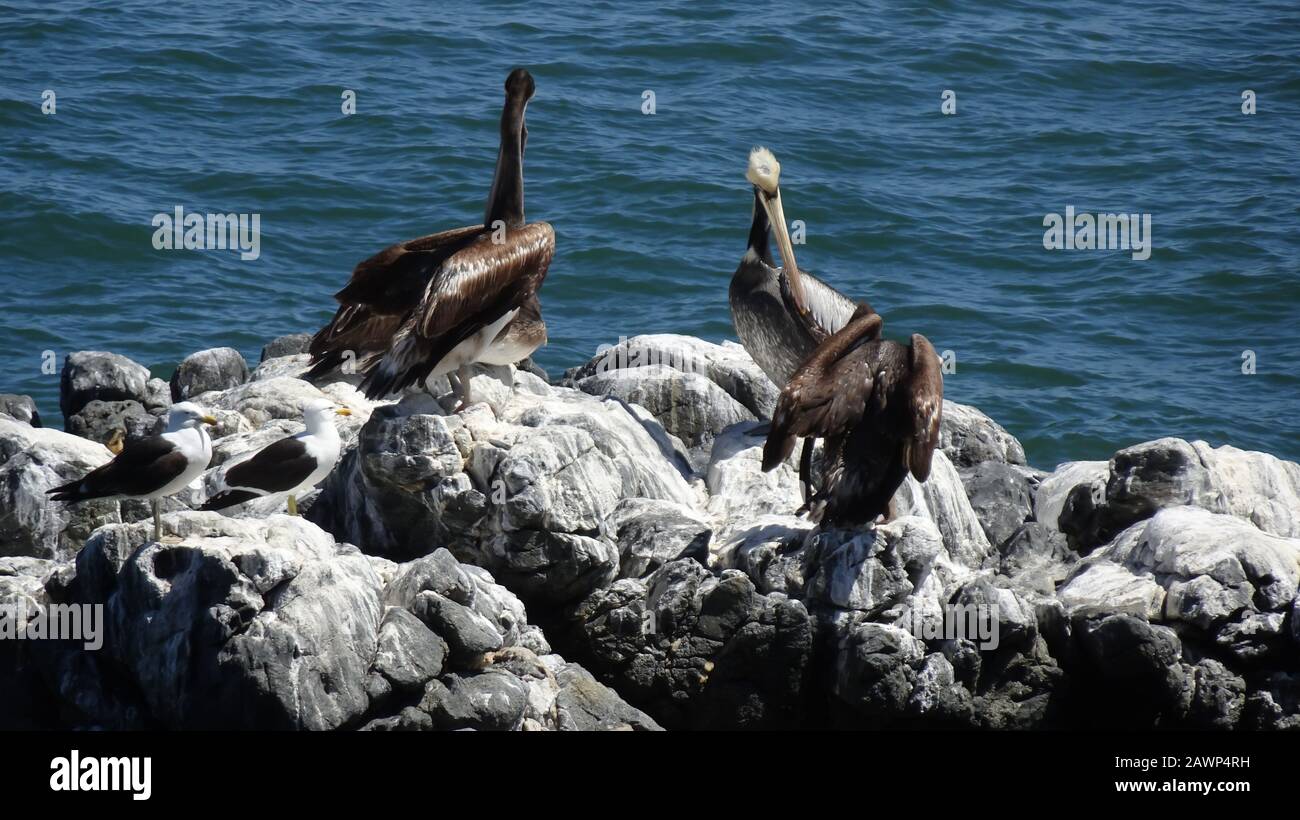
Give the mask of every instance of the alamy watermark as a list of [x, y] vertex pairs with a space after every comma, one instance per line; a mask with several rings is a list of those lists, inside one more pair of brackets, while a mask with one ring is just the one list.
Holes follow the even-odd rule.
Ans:
[[604, 375], [617, 370], [643, 368], [659, 365], [684, 373], [699, 374], [707, 374], [709, 365], [708, 358], [694, 355], [688, 351], [678, 348], [664, 349], [630, 343], [626, 336], [620, 336], [617, 345], [603, 344], [596, 349], [596, 372]]
[[92, 651], [99, 650], [103, 644], [103, 604], [58, 604], [29, 606], [25, 599], [18, 602], [0, 605], [0, 640], [61, 640], [82, 641], [84, 649]]
[[1099, 213], [1095, 215], [1087, 213], [1076, 213], [1073, 205], [1068, 205], [1065, 210], [1065, 214], [1047, 213], [1042, 222], [1046, 230], [1043, 236], [1043, 248], [1050, 250], [1092, 250], [1131, 250], [1133, 260], [1147, 260], [1151, 253], [1151, 214]]
[[259, 259], [260, 253], [260, 213], [213, 213], [185, 212], [182, 206], [176, 205], [172, 214], [161, 212], [153, 217], [151, 223], [155, 230], [152, 239], [153, 248], [160, 250], [201, 250], [224, 249], [239, 250], [241, 259], [248, 261]]
[[974, 644], [981, 651], [996, 649], [999, 644], [999, 630], [998, 607], [992, 604], [948, 604], [943, 607], [942, 618], [927, 617], [919, 610], [912, 611], [908, 625], [913, 636], [919, 640], [930, 641], [964, 639]]

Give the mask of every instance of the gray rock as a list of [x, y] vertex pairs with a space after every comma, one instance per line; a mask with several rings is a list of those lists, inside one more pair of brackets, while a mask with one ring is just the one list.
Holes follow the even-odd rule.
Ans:
[[694, 560], [671, 561], [644, 580], [623, 579], [592, 594], [571, 613], [577, 650], [588, 667], [633, 704], [655, 715], [656, 721], [669, 728], [767, 728], [801, 726], [804, 706], [804, 672], [812, 656], [813, 625], [803, 604], [780, 596], [759, 595], [747, 577], [731, 570], [718, 579]]
[[1018, 440], [990, 418], [976, 408], [945, 400], [943, 406], [939, 447], [957, 467], [969, 467], [988, 461], [993, 461], [1019, 465], [1026, 464], [1024, 450]]
[[34, 400], [29, 396], [4, 393], [0, 393], [0, 416], [6, 416], [17, 421], [26, 423], [33, 427], [42, 427], [41, 420]]
[[73, 505], [49, 500], [45, 491], [80, 478], [110, 460], [112, 455], [103, 445], [50, 428], [37, 428], [0, 416], [0, 555], [16, 555], [66, 559], [77, 552], [94, 529], [102, 524], [120, 521], [120, 505], [113, 500], [93, 500]]
[[234, 348], [224, 347], [205, 350], [194, 353], [182, 360], [171, 377], [170, 386], [172, 400], [176, 402], [187, 400], [207, 392], [228, 390], [248, 382], [249, 369], [242, 355]]
[[680, 558], [691, 558], [707, 564], [712, 529], [702, 516], [687, 505], [653, 499], [623, 499], [615, 509], [610, 519], [620, 554], [619, 578], [634, 578], [641, 577], [670, 561]]
[[601, 397], [611, 397], [644, 407], [659, 420], [667, 431], [685, 442], [688, 447], [707, 446], [725, 428], [738, 422], [755, 420], [754, 415], [707, 377], [693, 372], [683, 372], [660, 364], [629, 369], [619, 369], [593, 375], [575, 382], [575, 386], [584, 392]]
[[1030, 521], [1020, 526], [1000, 547], [995, 566], [997, 572], [1013, 580], [1017, 586], [1047, 595], [1054, 595], [1059, 585], [1068, 578], [1077, 556], [1069, 548], [1066, 537], [1056, 529], [1035, 521]]
[[449, 645], [438, 635], [433, 633], [417, 618], [408, 611], [399, 607], [389, 607], [385, 612], [379, 631], [377, 650], [373, 665], [374, 670], [388, 680], [395, 690], [420, 691], [428, 681], [441, 674]]
[[107, 445], [118, 433], [126, 439], [144, 438], [164, 431], [166, 424], [165, 417], [149, 413], [141, 403], [132, 400], [118, 401], [91, 400], [78, 412], [68, 417], [66, 421], [66, 432]]
[[1124, 529], [1155, 514], [1158, 510], [1180, 506], [1191, 506], [1244, 519], [1265, 532], [1286, 537], [1300, 537], [1300, 464], [1283, 461], [1266, 454], [1239, 450], [1228, 446], [1213, 448], [1201, 441], [1189, 443], [1178, 438], [1164, 438], [1118, 451], [1110, 461], [1104, 490], [1093, 485], [1087, 496], [1080, 490], [1071, 495], [1060, 524], [1083, 550], [1108, 542]]
[[464, 676], [452, 674], [428, 684], [420, 708], [431, 716], [434, 727], [447, 730], [468, 729], [483, 731], [504, 731], [520, 728], [528, 703], [528, 687], [516, 677], [500, 670], [490, 669], [482, 673]]
[[569, 731], [603, 731], [612, 730], [657, 731], [662, 729], [651, 717], [624, 702], [615, 691], [597, 681], [589, 672], [575, 664], [567, 664], [555, 675], [561, 690], [556, 701], [558, 729]]
[[124, 356], [107, 352], [79, 351], [67, 356], [61, 375], [60, 407], [65, 419], [76, 414], [89, 402], [97, 399], [104, 401], [135, 401], [144, 404], [150, 395], [150, 375], [147, 369]]
[[958, 470], [970, 504], [991, 544], [999, 548], [1027, 521], [1033, 518], [1033, 496], [1043, 475], [1027, 468], [998, 461], [985, 461], [974, 466]]
[[101, 528], [81, 552], [78, 574], [87, 576], [82, 592], [90, 602], [106, 604], [107, 651], [142, 694], [155, 722], [170, 728], [222, 728], [333, 729], [361, 718], [369, 704], [365, 677], [376, 652], [381, 613], [379, 580], [367, 560], [352, 548], [337, 546], [329, 536], [304, 520], [280, 515], [257, 521], [193, 512], [168, 515], [168, 529], [180, 532], [181, 544], [148, 544], [149, 524], [120, 524]]
[[476, 612], [471, 608], [431, 591], [423, 591], [416, 596], [412, 608], [415, 616], [445, 640], [450, 650], [452, 660], [459, 665], [468, 665], [476, 662], [482, 655], [500, 648], [503, 644], [503, 637], [487, 618]]
[[298, 333], [278, 337], [269, 342], [262, 348], [260, 356], [259, 363], [263, 363], [270, 359], [307, 353], [312, 336], [308, 333]]
[[868, 726], [884, 726], [899, 720], [905, 715], [917, 681], [916, 668], [924, 657], [924, 647], [911, 634], [897, 626], [848, 619], [836, 630], [841, 635], [836, 656], [832, 693], [849, 708], [854, 716]]
[[1228, 670], [1222, 663], [1212, 659], [1203, 659], [1194, 667], [1194, 692], [1188, 720], [1195, 726], [1208, 729], [1229, 730], [1237, 728], [1242, 718], [1246, 700], [1247, 689], [1244, 679]]
[[693, 337], [667, 334], [656, 334], [623, 339], [615, 346], [602, 346], [591, 361], [566, 373], [562, 384], [573, 386], [591, 377], [606, 377], [619, 371], [634, 371], [652, 368], [667, 368], [682, 374], [701, 376], [712, 382], [756, 418], [769, 418], [775, 406], [781, 386], [773, 385], [743, 348], [732, 341], [717, 345]]

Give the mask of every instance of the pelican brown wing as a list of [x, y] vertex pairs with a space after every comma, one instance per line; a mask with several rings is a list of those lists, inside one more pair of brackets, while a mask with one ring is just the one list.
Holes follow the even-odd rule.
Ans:
[[394, 244], [356, 265], [348, 284], [334, 296], [341, 303], [333, 320], [313, 336], [309, 347], [313, 366], [307, 377], [316, 378], [338, 367], [350, 355], [359, 371], [364, 371], [373, 360], [391, 347], [393, 338], [411, 312], [419, 305], [431, 278], [447, 258], [462, 249], [486, 230], [481, 226], [469, 226], [441, 232]]
[[457, 345], [525, 302], [541, 286], [554, 254], [554, 230], [548, 223], [538, 222], [507, 232], [505, 241], [497, 243], [487, 234], [448, 258], [429, 281], [420, 302], [396, 334], [391, 350], [368, 372], [362, 386], [369, 397], [388, 395], [424, 379]]

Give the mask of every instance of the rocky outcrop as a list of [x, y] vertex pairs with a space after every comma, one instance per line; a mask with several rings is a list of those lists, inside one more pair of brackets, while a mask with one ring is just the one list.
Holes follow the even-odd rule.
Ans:
[[[93, 653], [66, 646], [40, 649], [34, 662], [48, 687], [44, 712], [78, 728], [436, 729], [535, 730], [614, 728], [657, 729], [654, 721], [551, 651], [539, 629], [529, 624], [522, 604], [481, 569], [461, 565], [443, 549], [403, 566], [369, 557], [300, 518], [276, 515], [260, 520], [235, 520], [212, 513], [185, 512], [168, 515], [168, 528], [179, 535], [177, 543], [150, 543], [145, 523], [103, 526], [88, 542], [73, 566], [54, 563], [0, 566], [0, 597], [45, 604], [57, 599], [104, 608], [102, 650]], [[5, 704], [0, 710], [10, 724], [17, 721]]]
[[[43, 489], [108, 457], [101, 445], [0, 417], [0, 488], [9, 493], [0, 524], [8, 559], [0, 559], [0, 600], [102, 602], [110, 624], [102, 653], [38, 650], [0, 688], [37, 723], [91, 727], [231, 726], [365, 730], [668, 728], [1283, 728], [1300, 726], [1300, 532], [1300, 466], [1260, 454], [1166, 438], [1122, 450], [1106, 461], [1068, 463], [1047, 474], [1028, 467], [1016, 439], [976, 409], [946, 401], [940, 448], [927, 482], [905, 481], [891, 521], [853, 530], [822, 530], [798, 514], [804, 495], [793, 459], [764, 474], [757, 428], [770, 414], [777, 390], [739, 348], [674, 335], [621, 340], [553, 386], [526, 369], [478, 368], [470, 381], [477, 403], [458, 414], [425, 393], [372, 403], [357, 393], [355, 373], [306, 382], [301, 340], [280, 344], [249, 377], [191, 397], [217, 416], [213, 465], [205, 477], [169, 501], [165, 527], [179, 543], [147, 544], [147, 507], [128, 502], [85, 511], [43, 504]], [[345, 455], [319, 492], [303, 496], [308, 521], [280, 516], [280, 501], [254, 502], [224, 515], [194, 513], [227, 465], [301, 427], [300, 403], [323, 394], [355, 411], [340, 423]], [[105, 359], [108, 375], [79, 374], [78, 384], [117, 384], [117, 360]], [[77, 407], [134, 400], [94, 396]]]

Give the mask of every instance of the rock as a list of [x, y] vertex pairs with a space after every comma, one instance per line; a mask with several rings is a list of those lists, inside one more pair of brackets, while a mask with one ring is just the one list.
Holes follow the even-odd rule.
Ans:
[[385, 611], [379, 630], [377, 650], [373, 665], [374, 671], [386, 678], [395, 690], [421, 691], [427, 682], [441, 674], [449, 646], [443, 638], [431, 631], [408, 610], [393, 606]]
[[169, 383], [159, 378], [150, 378], [146, 384], [146, 394], [142, 402], [144, 409], [148, 412], [155, 415], [166, 415], [172, 403]]
[[1114, 614], [1097, 619], [1075, 616], [1072, 629], [1082, 660], [1086, 665], [1075, 688], [1091, 701], [1093, 718], [1102, 725], [1125, 725], [1181, 720], [1191, 706], [1195, 690], [1194, 672], [1182, 660], [1182, 645], [1174, 631], [1164, 626], [1152, 625], [1132, 615]]
[[971, 467], [987, 461], [993, 461], [1017, 465], [1027, 464], [1022, 444], [1002, 427], [976, 408], [944, 400], [939, 446], [953, 464], [959, 467]]
[[1202, 728], [1220, 730], [1233, 730], [1240, 723], [1245, 706], [1247, 687], [1243, 678], [1230, 672], [1221, 662], [1206, 658], [1197, 663], [1194, 669], [1194, 691], [1189, 716], [1191, 723]]
[[1255, 611], [1282, 611], [1292, 603], [1300, 583], [1300, 539], [1273, 536], [1234, 516], [1211, 513], [1195, 507], [1175, 507], [1162, 510], [1151, 518], [1130, 527], [1111, 544], [1095, 553], [1101, 559], [1125, 566], [1135, 572], [1153, 574], [1170, 593], [1164, 610], [1167, 618], [1202, 624], [1243, 608]]
[[923, 646], [908, 632], [897, 626], [855, 620], [850, 618], [836, 631], [840, 633], [836, 655], [832, 693], [849, 708], [854, 716], [868, 726], [887, 725], [904, 717], [916, 683], [916, 669], [925, 655]]
[[97, 399], [104, 401], [136, 401], [143, 405], [150, 396], [150, 375], [147, 369], [124, 356], [107, 352], [79, 351], [67, 356], [61, 375], [60, 407], [65, 419], [76, 414], [89, 402]]
[[704, 482], [709, 495], [708, 510], [718, 537], [727, 538], [738, 528], [742, 528], [759, 516], [772, 514], [791, 515], [804, 503], [797, 468], [789, 462], [780, 465], [770, 472], [764, 473], [761, 469], [764, 438], [749, 434], [756, 424], [746, 422], [727, 429], [714, 440]]
[[228, 519], [214, 513], [169, 514], [168, 528], [178, 530], [183, 540], [177, 545], [148, 543], [149, 524], [120, 524], [101, 528], [78, 557], [78, 576], [88, 576], [84, 593], [90, 602], [107, 605], [107, 650], [143, 694], [154, 720], [169, 728], [338, 728], [361, 718], [369, 704], [364, 678], [376, 653], [381, 613], [379, 580], [368, 562], [354, 548], [337, 546], [327, 534], [299, 518], [278, 515], [262, 521]]
[[595, 396], [610, 397], [645, 407], [662, 423], [665, 429], [691, 447], [708, 446], [721, 431], [735, 423], [755, 420], [754, 415], [707, 377], [693, 372], [684, 372], [661, 365], [651, 365], [628, 369], [617, 369], [595, 374], [574, 383], [578, 389]]
[[42, 427], [41, 420], [35, 403], [31, 396], [0, 393], [0, 416], [5, 416], [17, 421], [26, 423], [33, 427]]
[[909, 474], [895, 496], [896, 511], [899, 516], [916, 515], [929, 518], [935, 523], [943, 537], [945, 546], [952, 558], [972, 568], [981, 566], [994, 549], [985, 533], [981, 522], [967, 497], [959, 475], [944, 453], [936, 452], [932, 461], [930, 476], [923, 485]]
[[1287, 616], [1280, 612], [1258, 613], [1244, 612], [1239, 619], [1223, 625], [1215, 635], [1215, 644], [1228, 653], [1242, 666], [1257, 667], [1285, 657], [1289, 651], [1285, 629]]
[[171, 397], [174, 402], [184, 401], [208, 392], [228, 390], [248, 382], [249, 369], [242, 355], [234, 348], [224, 347], [196, 352], [187, 357], [178, 365], [171, 378], [170, 385]]
[[106, 445], [118, 434], [127, 439], [145, 438], [164, 431], [166, 427], [165, 417], [149, 413], [141, 403], [132, 400], [118, 401], [91, 400], [77, 413], [67, 417], [66, 432]]
[[595, 592], [572, 611], [575, 647], [592, 671], [614, 687], [625, 699], [655, 715], [658, 722], [670, 728], [767, 728], [800, 726], [803, 712], [804, 673], [812, 654], [812, 623], [802, 603], [779, 596], [759, 595], [747, 577], [731, 570], [718, 579], [696, 561], [685, 559], [668, 563], [644, 580], [623, 579]]
[[1104, 492], [1093, 491], [1091, 499], [1080, 498], [1062, 526], [1068, 525], [1071, 536], [1085, 548], [1107, 542], [1128, 526], [1151, 517], [1157, 510], [1187, 505], [1244, 519], [1265, 532], [1286, 537], [1300, 537], [1300, 464], [1282, 461], [1270, 455], [1227, 447], [1213, 448], [1201, 441], [1191, 443], [1175, 438], [1165, 438], [1121, 450], [1110, 460]]
[[435, 727], [441, 729], [469, 729], [495, 731], [504, 731], [519, 728], [527, 705], [527, 687], [517, 677], [495, 670], [489, 670], [484, 673], [464, 676], [457, 674], [447, 676], [446, 681], [434, 680], [429, 683], [420, 707], [431, 716]]
[[609, 518], [620, 554], [619, 577], [628, 578], [642, 577], [670, 561], [680, 558], [693, 558], [707, 566], [712, 529], [702, 516], [689, 506], [674, 502], [637, 498], [621, 500]]
[[466, 606], [432, 591], [423, 591], [417, 595], [412, 607], [414, 615], [446, 640], [454, 660], [461, 665], [471, 665], [482, 655], [500, 648], [504, 642], [502, 636], [485, 617]]
[[0, 554], [56, 558], [65, 558], [75, 553], [99, 524], [121, 521], [118, 502], [107, 500], [88, 501], [73, 505], [48, 501], [45, 491], [79, 478], [110, 460], [112, 454], [102, 445], [54, 429], [38, 428], [0, 416]]
[[1036, 521], [1030, 521], [1021, 525], [1000, 547], [995, 566], [997, 572], [1013, 580], [1017, 586], [1047, 595], [1054, 595], [1058, 586], [1068, 578], [1072, 567], [1078, 556], [1069, 549], [1067, 539], [1059, 530]]
[[958, 471], [969, 502], [990, 543], [999, 548], [1027, 521], [1034, 517], [1033, 502], [1034, 494], [1043, 475], [1027, 468], [998, 461], [986, 461]]
[[[250, 374], [249, 381], [255, 382], [284, 377], [305, 380], [308, 372], [311, 368], [310, 355], [304, 353], [277, 357], [264, 360]], [[360, 383], [361, 376], [354, 374], [347, 377], [340, 374], [328, 376], [321, 380], [322, 384], [333, 382], [343, 382], [355, 385]]]
[[521, 382], [500, 415], [483, 403], [453, 417], [406, 413], [419, 407], [405, 403], [381, 410], [363, 430], [356, 454], [346, 457], [327, 486], [320, 522], [379, 553], [403, 557], [418, 556], [444, 544], [460, 559], [484, 567], [533, 604], [573, 603], [616, 577], [621, 562], [614, 513], [624, 500], [641, 499], [692, 509], [698, 497], [643, 424], [619, 402], [600, 400], [572, 390], [546, 387], [524, 374], [533, 383]]
[[716, 345], [693, 337], [667, 334], [656, 334], [623, 339], [615, 346], [602, 345], [595, 357], [587, 363], [566, 373], [562, 383], [568, 386], [576, 386], [584, 380], [596, 376], [607, 376], [618, 371], [634, 371], [651, 368], [667, 368], [682, 374], [702, 376], [713, 383], [756, 418], [769, 418], [775, 406], [781, 386], [773, 385], [741, 345], [731, 342]]
[[1059, 521], [1061, 514], [1072, 491], [1080, 485], [1086, 485], [1091, 495], [1098, 498], [1102, 497], [1108, 472], [1108, 463], [1103, 461], [1086, 461], [1082, 462], [1069, 462], [1059, 465], [1055, 471], [1045, 476], [1039, 484], [1034, 501], [1035, 519], [1046, 526], [1060, 531]]
[[806, 584], [806, 570], [803, 546], [807, 535], [813, 528], [812, 522], [791, 516], [767, 515], [751, 521], [748, 528], [735, 530], [719, 549], [716, 556], [716, 567], [739, 569], [747, 574], [761, 593], [777, 592], [802, 599]]
[[597, 681], [589, 672], [575, 664], [566, 664], [555, 676], [560, 689], [556, 704], [559, 729], [575, 731], [601, 731], [614, 730], [657, 731], [661, 728], [652, 718], [624, 702], [615, 691]]
[[1092, 615], [1123, 613], [1149, 620], [1159, 620], [1164, 607], [1165, 591], [1149, 574], [1136, 574], [1128, 568], [1108, 561], [1082, 563], [1059, 590], [1059, 598], [1070, 614]]
[[263, 363], [271, 359], [308, 353], [312, 334], [306, 333], [298, 333], [278, 337], [269, 342], [262, 348], [258, 363]]

